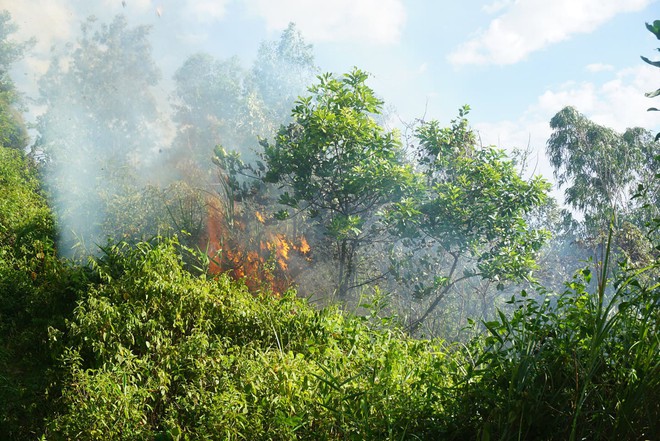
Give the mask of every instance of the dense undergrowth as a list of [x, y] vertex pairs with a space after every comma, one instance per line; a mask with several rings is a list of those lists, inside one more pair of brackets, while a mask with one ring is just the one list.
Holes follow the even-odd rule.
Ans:
[[659, 266], [630, 270], [620, 263], [609, 280], [591, 285], [592, 273], [585, 268], [566, 284], [564, 293], [524, 292], [511, 300], [513, 311], [485, 324], [486, 331], [465, 345], [409, 338], [393, 317], [379, 317], [381, 295], [375, 295], [368, 315], [359, 317], [334, 308], [315, 309], [290, 291], [280, 296], [254, 292], [222, 275], [213, 278], [204, 274], [204, 260], [172, 238], [130, 245], [110, 243], [99, 257], [86, 266], [74, 265], [56, 258], [53, 221], [33, 172], [19, 152], [0, 148], [0, 439], [187, 439], [274, 440], [297, 439], [660, 439], [660, 352], [658, 346], [660, 288], [654, 275]]

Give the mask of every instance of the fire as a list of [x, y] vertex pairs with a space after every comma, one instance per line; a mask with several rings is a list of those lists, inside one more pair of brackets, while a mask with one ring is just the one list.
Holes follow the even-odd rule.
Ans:
[[[304, 235], [291, 240], [282, 232], [273, 232], [268, 228], [264, 228], [266, 218], [262, 212], [256, 210], [252, 217], [238, 209], [229, 215], [223, 211], [223, 205], [218, 197], [209, 197], [206, 226], [207, 234], [202, 240], [208, 243], [200, 243], [200, 247], [205, 246], [211, 261], [209, 271], [214, 274], [223, 272], [228, 273], [235, 279], [243, 279], [249, 288], [256, 291], [266, 289], [279, 294], [290, 287], [296, 275], [302, 271], [304, 264], [309, 260], [310, 246]], [[232, 218], [231, 223], [226, 220]]]
[[301, 235], [300, 240], [300, 244], [298, 248], [297, 247], [298, 251], [304, 255], [308, 255], [311, 250], [311, 249], [305, 237]]
[[278, 234], [275, 238], [274, 244], [276, 244], [277, 245], [278, 255], [282, 257], [284, 259], [288, 259], [289, 255], [290, 245], [286, 239], [283, 234]]

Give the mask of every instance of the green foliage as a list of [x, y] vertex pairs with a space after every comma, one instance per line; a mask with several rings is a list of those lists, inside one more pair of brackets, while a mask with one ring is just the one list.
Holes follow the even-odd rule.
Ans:
[[54, 363], [60, 348], [48, 344], [48, 330], [54, 326], [63, 326], [65, 318], [70, 314], [79, 282], [85, 279], [84, 271], [70, 268], [58, 260], [54, 246], [54, 225], [52, 216], [39, 190], [40, 186], [32, 163], [18, 150], [0, 147], [0, 249], [0, 439], [20, 439], [33, 438], [41, 429], [43, 418], [52, 411], [51, 402], [58, 393], [58, 387], [52, 387]]
[[[655, 20], [652, 24], [646, 23], [646, 26], [649, 31], [656, 36], [656, 38], [660, 40], [660, 20]], [[644, 61], [652, 66], [660, 68], [660, 61], [655, 61], [651, 60], [647, 57], [641, 56], [642, 60]], [[652, 92], [645, 93], [645, 96], [652, 98], [660, 96], [660, 89]], [[660, 132], [655, 137], [655, 141], [660, 141]], [[647, 110], [650, 111], [658, 111], [658, 108], [652, 107]]]
[[658, 307], [660, 284], [639, 282], [644, 270], [629, 271], [624, 265], [612, 283], [616, 293], [606, 298], [604, 284], [597, 292], [588, 292], [590, 272], [584, 269], [558, 296], [539, 289], [540, 299], [525, 294], [511, 300], [515, 312], [484, 324], [488, 331], [461, 348], [406, 337], [390, 318], [379, 316], [382, 298], [375, 294], [370, 315], [362, 318], [342, 313], [334, 308], [315, 310], [289, 292], [280, 297], [253, 294], [225, 277], [191, 276], [182, 261], [188, 250], [171, 241], [109, 246], [93, 267], [98, 281], [81, 297], [64, 333], [53, 331], [50, 335], [67, 340], [61, 368], [64, 390], [47, 424], [46, 439], [454, 439], [562, 439], [592, 437], [599, 439], [653, 439], [657, 436], [659, 377]]
[[512, 313], [484, 323], [486, 333], [461, 346], [410, 338], [398, 327], [396, 318], [384, 316], [384, 296], [378, 292], [362, 306], [370, 311], [361, 318], [333, 308], [315, 309], [289, 291], [280, 297], [264, 292], [256, 295], [224, 275], [211, 278], [203, 271], [209, 261], [173, 239], [110, 245], [86, 268], [68, 266], [57, 259], [52, 244], [52, 223], [30, 166], [17, 150], [1, 149], [0, 188], [6, 196], [0, 209], [3, 231], [0, 260], [0, 437], [8, 439], [100, 439], [249, 439], [262, 440], [373, 439], [655, 439], [659, 436], [660, 350], [658, 337], [660, 284], [645, 274], [657, 270], [658, 263], [637, 270], [621, 264], [606, 293], [607, 266], [602, 268], [597, 289], [591, 290], [589, 270], [581, 271], [558, 296], [539, 288], [538, 298], [524, 293], [511, 301]]
[[17, 26], [11, 22], [11, 15], [6, 11], [0, 11], [0, 146], [10, 147], [21, 150], [27, 146], [28, 139], [27, 132], [21, 113], [22, 108], [21, 97], [8, 73], [12, 64], [21, 59], [25, 51], [32, 45], [33, 41], [22, 43], [17, 43], [9, 40], [9, 36], [17, 31]]
[[173, 96], [175, 111], [173, 119], [178, 126], [177, 136], [173, 143], [173, 154], [177, 161], [193, 161], [197, 167], [208, 169], [211, 164], [209, 160], [213, 147], [218, 144], [223, 144], [237, 147], [256, 140], [256, 135], [245, 126], [253, 120], [245, 115], [247, 102], [244, 91], [244, 73], [237, 57], [220, 62], [207, 54], [200, 53], [189, 57], [177, 71], [174, 77], [176, 88]]
[[0, 146], [0, 187], [3, 196], [0, 200], [0, 247], [9, 250], [18, 255], [28, 253], [35, 241], [51, 238], [54, 233], [54, 226], [51, 214], [42, 196], [38, 193], [41, 185], [37, 178], [34, 166], [21, 152]]
[[22, 116], [16, 107], [18, 103], [15, 94], [12, 90], [4, 90], [4, 86], [0, 85], [0, 145], [17, 149], [22, 150], [27, 146], [28, 142], [27, 130], [23, 120]]
[[[547, 151], [560, 185], [565, 187], [565, 201], [584, 216], [583, 226], [585, 231], [582, 240], [594, 253], [597, 248], [602, 249], [611, 221], [615, 223], [615, 246], [617, 253], [622, 252], [630, 256], [645, 252], [646, 241], [630, 241], [635, 236], [641, 237], [641, 231], [650, 220], [658, 216], [660, 194], [656, 175], [659, 164], [658, 145], [650, 132], [640, 128], [628, 129], [622, 134], [594, 123], [571, 107], [565, 107], [553, 117], [550, 124], [554, 131], [548, 142]], [[648, 263], [647, 259], [638, 261], [641, 267]]]
[[153, 245], [143, 243], [133, 247], [121, 244], [105, 248], [105, 254], [94, 266], [101, 283], [91, 288], [80, 300], [66, 329], [69, 345], [63, 359], [65, 387], [60, 402], [60, 411], [49, 420], [47, 439], [143, 439], [147, 438], [188, 439], [377, 439], [436, 433], [433, 415], [436, 411], [434, 401], [446, 381], [442, 368], [445, 352], [441, 344], [406, 339], [397, 329], [372, 330], [361, 318], [347, 316], [335, 309], [316, 311], [289, 292], [279, 298], [270, 295], [254, 296], [224, 276], [213, 279], [191, 276], [182, 265], [181, 247], [173, 240]]
[[260, 130], [253, 132], [263, 136], [272, 136], [280, 124], [290, 122], [291, 105], [300, 95], [304, 94], [307, 87], [314, 79], [317, 69], [314, 63], [314, 54], [312, 45], [308, 44], [296, 27], [294, 23], [290, 23], [280, 36], [279, 40], [262, 42], [247, 80], [247, 87], [251, 94], [257, 99], [258, 107], [250, 106], [250, 119], [262, 119]]
[[607, 220], [618, 207], [624, 206], [628, 196], [628, 185], [635, 165], [641, 157], [641, 146], [624, 138], [613, 130], [595, 124], [571, 107], [565, 107], [551, 119], [550, 126], [554, 131], [548, 142], [547, 152], [560, 186], [568, 184], [565, 196], [566, 202], [590, 218], [597, 217], [600, 221]]
[[325, 74], [318, 77], [319, 83], [310, 88], [311, 96], [300, 98], [293, 111], [294, 122], [280, 130], [273, 144], [262, 142], [267, 169], [265, 182], [278, 184], [285, 190], [278, 202], [297, 211], [304, 211], [321, 229], [321, 233], [329, 239], [338, 265], [338, 292], [345, 296], [356, 274], [356, 257], [359, 249], [373, 240], [375, 216], [385, 204], [400, 197], [414, 184], [415, 177], [410, 166], [404, 163], [402, 147], [397, 132], [386, 132], [372, 117], [381, 112], [382, 102], [366, 84], [368, 74], [356, 69], [340, 77]]
[[187, 164], [191, 163], [205, 171], [211, 166], [209, 160], [214, 146], [221, 145], [247, 153], [253, 148], [259, 137], [272, 137], [281, 123], [289, 123], [292, 104], [298, 95], [303, 93], [313, 77], [314, 69], [312, 48], [304, 40], [293, 24], [282, 32], [278, 41], [263, 41], [251, 68], [248, 72], [242, 68], [240, 58], [234, 57], [224, 60], [218, 60], [207, 54], [201, 53], [190, 56], [177, 71], [174, 77], [176, 88], [172, 96], [175, 110], [173, 119], [179, 129], [170, 154], [177, 168], [181, 168], [181, 163]]
[[38, 136], [33, 149], [35, 157], [43, 158], [44, 172], [52, 195], [51, 202], [58, 218], [60, 229], [59, 245], [63, 255], [71, 256], [74, 245], [81, 243], [92, 251], [96, 244], [104, 243], [106, 238], [102, 231], [102, 224], [108, 212], [107, 202], [127, 188], [125, 181], [143, 183], [157, 160], [153, 156], [159, 141], [159, 116], [153, 89], [161, 75], [151, 56], [148, 26], [130, 27], [125, 16], [117, 16], [109, 23], [99, 23], [93, 16], [82, 24], [80, 37], [61, 51], [55, 51], [47, 72], [40, 80], [40, 104], [45, 106], [45, 112], [39, 116], [37, 124]]
[[[460, 404], [467, 406], [459, 411], [467, 420], [457, 419], [456, 426], [478, 428], [477, 432], [465, 432], [464, 438], [526, 439], [655, 439], [659, 433], [660, 409], [656, 398], [660, 392], [660, 341], [658, 337], [660, 286], [656, 281], [644, 284], [639, 276], [653, 268], [632, 271], [621, 265], [618, 275], [611, 281], [615, 293], [607, 298], [604, 283], [594, 292], [588, 290], [592, 274], [587, 268], [578, 273], [563, 293], [556, 295], [539, 288], [540, 298], [531, 297], [525, 292], [510, 301], [515, 308], [511, 317], [500, 313], [497, 320], [485, 323], [489, 334], [472, 342], [473, 365], [459, 390], [467, 398]], [[608, 270], [603, 267], [601, 278]]]
[[466, 116], [470, 108], [466, 106], [449, 128], [442, 128], [437, 121], [425, 122], [415, 131], [420, 144], [416, 152], [424, 186], [411, 197], [396, 203], [388, 213], [388, 221], [398, 234], [405, 238], [407, 246], [398, 254], [393, 254], [392, 263], [396, 268], [395, 274], [406, 284], [415, 286], [414, 296], [433, 299], [422, 316], [412, 323], [413, 330], [424, 321], [456, 283], [476, 276], [495, 281], [500, 289], [505, 280], [518, 280], [528, 277], [535, 266], [535, 255], [547, 238], [547, 233], [542, 229], [529, 229], [525, 215], [545, 201], [549, 185], [538, 176], [528, 182], [520, 177], [513, 162], [502, 152], [489, 147], [478, 148], [475, 133], [469, 128]]

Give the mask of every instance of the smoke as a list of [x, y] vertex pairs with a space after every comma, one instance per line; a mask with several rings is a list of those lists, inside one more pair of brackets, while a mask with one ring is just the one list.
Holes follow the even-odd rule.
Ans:
[[[293, 25], [283, 28], [280, 18], [267, 25], [283, 32], [271, 39], [259, 33], [237, 37], [230, 22], [222, 32], [217, 31], [218, 20], [239, 5], [229, 1], [212, 2], [135, 0], [93, 2], [72, 0], [55, 2], [14, 2], [10, 9], [21, 28], [20, 40], [37, 36], [37, 44], [14, 73], [19, 88], [31, 96], [32, 154], [41, 161], [58, 220], [60, 253], [66, 256], [81, 257], [96, 253], [107, 239], [142, 240], [158, 234], [179, 234], [186, 244], [208, 249], [213, 269], [231, 269], [237, 277], [252, 276], [279, 291], [293, 278], [322, 303], [335, 296], [333, 254], [323, 233], [305, 216], [285, 223], [276, 222], [274, 212], [277, 189], [265, 189], [259, 180], [258, 152], [260, 138], [272, 139], [280, 125], [289, 122], [291, 106], [320, 71], [315, 65], [313, 49]], [[486, 305], [495, 302], [495, 292], [486, 284], [463, 284], [449, 294], [445, 302], [453, 306], [435, 317], [447, 322], [445, 334], [459, 334], [464, 319], [471, 315], [486, 315]], [[399, 294], [392, 307], [413, 317], [424, 313], [433, 299], [417, 299], [411, 275], [398, 280], [373, 278], [383, 287]], [[379, 243], [368, 249], [357, 264], [367, 272], [389, 273], [389, 243]], [[392, 25], [394, 35], [370, 33], [387, 42], [399, 34], [404, 20], [383, 11], [377, 18]], [[447, 261], [433, 261], [429, 272], [417, 274], [428, 281], [448, 267]], [[250, 2], [252, 14], [256, 5], [269, 10], [268, 2]], [[318, 24], [317, 35], [327, 36], [329, 31]], [[411, 272], [422, 268], [416, 255]], [[241, 152], [239, 157], [217, 155], [232, 151]], [[255, 165], [251, 168], [238, 166], [241, 159]], [[222, 37], [209, 41], [211, 31]], [[235, 168], [228, 167], [227, 158], [233, 158]], [[390, 258], [406, 260], [404, 254]]]
[[[107, 239], [141, 239], [153, 234], [177, 232], [191, 237], [200, 228], [182, 208], [197, 200], [196, 211], [206, 211], [204, 194], [219, 197], [212, 155], [218, 144], [254, 160], [260, 137], [271, 137], [280, 124], [288, 122], [291, 105], [311, 82], [316, 71], [312, 49], [292, 25], [276, 40], [251, 43], [251, 53], [242, 59], [229, 53], [230, 43], [213, 55], [204, 51], [210, 29], [226, 12], [227, 2], [109, 1], [94, 3], [72, 0], [13, 4], [10, 10], [20, 27], [17, 40], [36, 36], [37, 43], [13, 73], [18, 87], [32, 99], [27, 119], [31, 120], [32, 154], [41, 161], [58, 220], [60, 253], [68, 257], [94, 254]], [[236, 49], [245, 52], [246, 46], [239, 44]]]

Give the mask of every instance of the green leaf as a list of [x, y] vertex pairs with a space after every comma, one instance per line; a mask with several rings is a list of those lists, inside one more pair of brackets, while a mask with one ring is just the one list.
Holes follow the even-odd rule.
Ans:
[[[649, 98], [652, 98], [657, 96], [660, 95], [660, 89], [655, 90], [657, 91], [645, 93], [645, 96]], [[660, 67], [660, 62], [658, 62], [658, 67]]]
[[642, 56], [641, 55], [642, 60], [643, 60], [647, 63], [656, 67], [660, 67], [660, 61], [653, 61], [646, 57]]
[[646, 28], [656, 36], [656, 38], [660, 40], [660, 20], [655, 20], [652, 24], [646, 23]]

